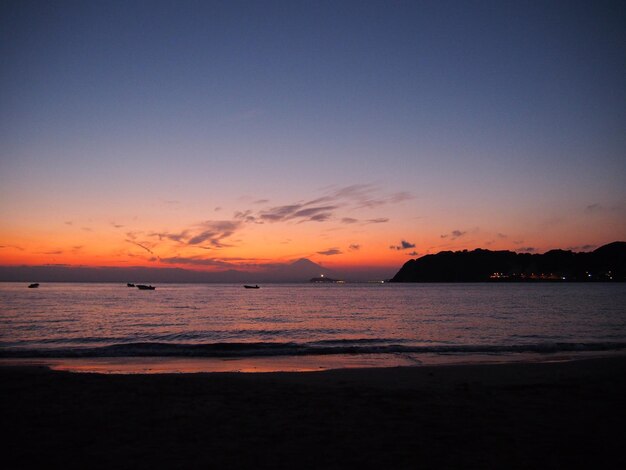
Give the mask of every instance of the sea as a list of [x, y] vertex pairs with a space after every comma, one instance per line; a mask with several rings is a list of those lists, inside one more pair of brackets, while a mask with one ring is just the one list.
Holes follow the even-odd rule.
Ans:
[[300, 284], [268, 284], [249, 290], [238, 284], [158, 284], [155, 290], [141, 290], [121, 284], [65, 283], [44, 283], [34, 290], [21, 283], [0, 283], [0, 363], [41, 364], [66, 371], [115, 373], [308, 371], [350, 367], [411, 366], [481, 362], [556, 361], [589, 356], [626, 354], [626, 283], [518, 283], [394, 284], [390, 283]]

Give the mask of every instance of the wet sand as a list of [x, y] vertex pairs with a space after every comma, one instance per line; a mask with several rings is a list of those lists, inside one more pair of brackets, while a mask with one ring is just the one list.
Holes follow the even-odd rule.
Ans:
[[625, 468], [626, 410], [626, 357], [565, 362], [337, 370], [306, 373], [239, 374], [235, 373], [107, 375], [51, 371], [43, 367], [1, 367], [0, 405], [3, 428], [9, 433], [3, 442], [3, 462], [14, 462], [4, 468], [324, 468]]

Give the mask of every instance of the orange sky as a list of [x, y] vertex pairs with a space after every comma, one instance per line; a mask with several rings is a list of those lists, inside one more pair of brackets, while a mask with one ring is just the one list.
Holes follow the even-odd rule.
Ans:
[[373, 183], [340, 187], [328, 187], [307, 198], [275, 202], [265, 199], [239, 198], [236, 211], [214, 203], [203, 218], [183, 202], [171, 201], [138, 207], [136, 214], [124, 207], [118, 215], [114, 208], [94, 212], [87, 219], [69, 210], [59, 209], [56, 214], [40, 213], [38, 218], [23, 213], [9, 213], [3, 220], [0, 265], [31, 265], [60, 264], [90, 266], [137, 266], [170, 267], [216, 271], [230, 269], [255, 270], [305, 257], [337, 271], [387, 267], [391, 273], [409, 259], [444, 250], [483, 248], [535, 252], [558, 248], [587, 251], [618, 238], [625, 228], [619, 211], [597, 207], [587, 208], [551, 219], [547, 214], [523, 220], [521, 213], [481, 213], [475, 210], [464, 215], [462, 204], [458, 209], [450, 208], [440, 213], [409, 191], [388, 192]]

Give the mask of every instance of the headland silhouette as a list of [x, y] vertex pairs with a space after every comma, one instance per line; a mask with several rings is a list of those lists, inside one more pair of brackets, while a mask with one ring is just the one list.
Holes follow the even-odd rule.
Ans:
[[407, 261], [390, 282], [478, 282], [493, 281], [498, 282], [553, 281], [557, 282], [626, 281], [626, 242], [617, 241], [598, 248], [591, 252], [575, 252], [567, 250], [552, 250], [542, 254], [518, 253], [511, 251], [493, 251], [482, 249], [455, 251], [446, 251]]

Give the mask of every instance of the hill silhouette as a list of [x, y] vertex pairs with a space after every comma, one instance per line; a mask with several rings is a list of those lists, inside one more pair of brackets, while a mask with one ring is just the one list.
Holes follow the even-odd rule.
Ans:
[[512, 251], [492, 251], [483, 249], [456, 251], [445, 251], [408, 261], [390, 281], [395, 282], [472, 282], [495, 281], [626, 281], [626, 242], [617, 241], [600, 247], [592, 252], [581, 252], [577, 253], [567, 250], [552, 250], [542, 254], [517, 253]]

